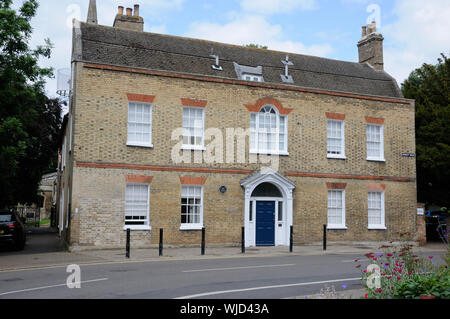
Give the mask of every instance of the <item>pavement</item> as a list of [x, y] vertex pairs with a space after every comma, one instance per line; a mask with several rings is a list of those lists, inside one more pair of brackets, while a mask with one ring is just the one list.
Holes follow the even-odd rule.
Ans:
[[[72, 264], [80, 264], [147, 261], [160, 260], [189, 260], [231, 258], [294, 256], [315, 256], [319, 255], [348, 254], [363, 255], [369, 252], [375, 253], [381, 251], [379, 247], [385, 243], [362, 242], [342, 243], [327, 242], [327, 251], [323, 250], [322, 243], [314, 243], [294, 246], [292, 254], [289, 251], [289, 247], [247, 247], [243, 255], [240, 246], [233, 247], [213, 246], [206, 245], [205, 255], [201, 255], [200, 245], [196, 247], [164, 247], [163, 256], [159, 257], [159, 249], [155, 247], [135, 249], [131, 248], [129, 259], [125, 257], [125, 247], [121, 249], [67, 251], [61, 246], [56, 230], [49, 228], [32, 229], [27, 236], [27, 243], [24, 251], [12, 251], [0, 248], [0, 271], [15, 269], [56, 266]], [[415, 247], [415, 252], [427, 254], [442, 254], [446, 253], [446, 247], [440, 243], [433, 243], [420, 247]]]

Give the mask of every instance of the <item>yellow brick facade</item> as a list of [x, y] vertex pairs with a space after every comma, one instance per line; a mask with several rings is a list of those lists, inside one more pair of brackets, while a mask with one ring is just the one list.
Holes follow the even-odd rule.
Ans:
[[[132, 231], [132, 243], [133, 247], [154, 245], [158, 243], [159, 228], [163, 228], [165, 243], [176, 245], [200, 244], [200, 232], [180, 230], [180, 207], [181, 185], [179, 176], [207, 177], [204, 187], [204, 223], [207, 244], [240, 244], [241, 228], [244, 224], [244, 191], [239, 181], [267, 165], [260, 163], [249, 163], [249, 144], [247, 139], [244, 164], [237, 161], [236, 149], [234, 162], [225, 163], [228, 150], [224, 149], [223, 163], [174, 163], [171, 158], [172, 148], [180, 141], [171, 139], [173, 130], [182, 126], [182, 98], [206, 101], [205, 114], [205, 128], [217, 128], [222, 132], [224, 147], [227, 128], [249, 129], [250, 113], [244, 105], [253, 105], [260, 99], [270, 97], [280, 102], [284, 108], [294, 109], [288, 116], [288, 156], [280, 156], [278, 171], [297, 185], [293, 193], [293, 212], [294, 242], [307, 243], [321, 240], [323, 224], [327, 223], [327, 182], [346, 182], [346, 230], [329, 230], [329, 240], [346, 241], [381, 241], [399, 239], [398, 232], [415, 232], [416, 210], [415, 159], [402, 157], [402, 153], [415, 153], [414, 105], [410, 100], [401, 103], [282, 89], [259, 87], [249, 85], [222, 83], [99, 69], [76, 63], [76, 84], [71, 112], [73, 119], [73, 145], [70, 160], [73, 164], [71, 179], [72, 183], [70, 245], [77, 247], [125, 247], [124, 222], [126, 175], [140, 175], [153, 176], [150, 188], [150, 225], [153, 231]], [[128, 106], [127, 93], [155, 96], [152, 108], [152, 148], [126, 146]], [[386, 230], [367, 230], [367, 184], [386, 184], [385, 199]], [[346, 160], [327, 159], [327, 112], [345, 114], [345, 140]], [[366, 160], [366, 117], [384, 118], [384, 150], [386, 162], [371, 162]], [[115, 164], [107, 168], [79, 164], [106, 163]], [[195, 171], [195, 168], [218, 169], [223, 171]], [[224, 195], [218, 191], [223, 184], [229, 189]], [[315, 177], [300, 176], [295, 173], [312, 173]], [[346, 178], [331, 178], [333, 174], [346, 175]], [[133, 169], [131, 165], [141, 165], [140, 169]], [[128, 169], [119, 164], [128, 164]]]

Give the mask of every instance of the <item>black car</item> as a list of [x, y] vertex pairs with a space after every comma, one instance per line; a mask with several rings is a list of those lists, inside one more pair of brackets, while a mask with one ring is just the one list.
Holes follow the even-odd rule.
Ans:
[[12, 247], [17, 250], [23, 250], [25, 245], [26, 239], [26, 235], [25, 231], [24, 226], [20, 218], [16, 212], [7, 210], [0, 210], [0, 245], [7, 245]]

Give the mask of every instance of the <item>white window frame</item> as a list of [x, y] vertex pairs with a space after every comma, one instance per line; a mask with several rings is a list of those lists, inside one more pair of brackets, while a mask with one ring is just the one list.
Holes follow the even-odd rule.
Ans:
[[[129, 101], [128, 105], [127, 132], [127, 146], [131, 146], [144, 147], [153, 148], [152, 140], [153, 120], [153, 104], [151, 103], [146, 103], [133, 101]], [[130, 140], [129, 128], [130, 122], [130, 107], [132, 104], [137, 105], [142, 105], [150, 108], [150, 123], [132, 122], [132, 124], [143, 124], [150, 125], [149, 138], [149, 139], [148, 143], [140, 141], [134, 141]]]
[[[183, 199], [183, 188], [199, 188], [200, 190], [200, 217], [199, 215], [200, 220], [199, 223], [181, 223], [181, 220], [180, 223], [180, 230], [201, 230], [203, 227], [203, 218], [204, 198], [204, 187], [199, 185], [182, 185], [181, 194], [181, 198], [179, 199]], [[180, 203], [180, 219], [181, 217], [181, 208], [184, 204]]]
[[[183, 105], [182, 116], [182, 127], [183, 131], [182, 138], [182, 144], [181, 149], [184, 150], [206, 150], [205, 143], [205, 109], [200, 107], [184, 106]], [[184, 144], [184, 137], [185, 129], [191, 129], [191, 127], [187, 128], [184, 127], [184, 121], [183, 116], [184, 118], [184, 111], [187, 109], [196, 110], [196, 111], [200, 110], [202, 114], [202, 120], [201, 118], [202, 124], [202, 131], [201, 133], [202, 141], [201, 145]], [[187, 137], [191, 137], [190, 135]], [[194, 129], [195, 131], [195, 126]]]
[[256, 82], [264, 82], [263, 79], [264, 78], [260, 75], [247, 74], [243, 74], [242, 76], [243, 80], [247, 81]]
[[[383, 191], [368, 191], [368, 229], [373, 230], [385, 230], [387, 229], [385, 223], [385, 192]], [[374, 208], [370, 208], [369, 203], [369, 199], [370, 193], [376, 193], [381, 194], [380, 199], [381, 203], [380, 204], [380, 217], [381, 223], [379, 224], [370, 224], [370, 220], [369, 216], [370, 212], [371, 209], [375, 210]]]
[[[367, 161], [376, 161], [385, 162], [384, 151], [384, 125], [370, 124], [366, 124], [366, 145]], [[380, 146], [380, 156], [378, 157], [370, 157], [368, 154], [368, 145], [369, 141], [368, 140], [368, 136], [367, 132], [369, 128], [369, 126], [378, 127], [380, 128], [380, 142], [379, 140]]]
[[[277, 108], [273, 105], [267, 104], [262, 107], [259, 112], [254, 112], [250, 113], [250, 149], [250, 154], [277, 155], [289, 156], [288, 147], [288, 115], [280, 115]], [[277, 136], [275, 144], [278, 148], [269, 150], [267, 149], [259, 149], [259, 134], [272, 134], [264, 131], [264, 129], [259, 128], [260, 116], [265, 115], [260, 111], [267, 106], [271, 107], [275, 111], [276, 117], [276, 136]], [[280, 151], [280, 135], [284, 133], [284, 149]], [[280, 132], [280, 119], [284, 117], [284, 132]], [[254, 127], [252, 127], [252, 117], [255, 116]]]
[[[327, 204], [327, 229], [334, 230], [345, 229], [343, 230], [347, 229], [346, 224], [346, 213], [345, 194], [345, 190], [339, 189], [328, 189]], [[330, 207], [329, 202], [330, 198], [330, 192], [334, 192], [341, 193], [341, 200], [342, 206], [341, 210], [342, 218], [342, 224], [330, 224], [329, 221], [329, 210], [332, 209], [337, 209], [334, 207]]]
[[[345, 140], [345, 121], [343, 120], [327, 119], [327, 158], [334, 159], [346, 159]], [[333, 154], [328, 152], [328, 139], [333, 138], [328, 135], [328, 130], [330, 123], [339, 123], [341, 126], [341, 138], [340, 136], [341, 144], [341, 154]]]
[[[124, 225], [123, 229], [126, 230], [126, 229], [135, 230], [151, 230], [150, 217], [150, 184], [138, 183], [126, 183], [125, 194], [125, 208], [124, 221]], [[127, 213], [126, 208], [127, 192], [128, 186], [135, 186], [133, 185], [140, 186], [147, 186], [147, 219], [143, 221], [146, 223], [143, 225], [127, 225], [126, 223], [126, 219]]]

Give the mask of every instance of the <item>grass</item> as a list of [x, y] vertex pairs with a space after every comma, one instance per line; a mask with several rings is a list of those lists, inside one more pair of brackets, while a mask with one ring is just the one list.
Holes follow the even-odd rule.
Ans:
[[46, 226], [50, 224], [50, 219], [42, 219], [44, 220], [40, 220], [40, 226], [44, 226], [44, 225]]

